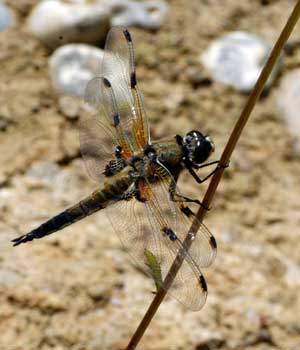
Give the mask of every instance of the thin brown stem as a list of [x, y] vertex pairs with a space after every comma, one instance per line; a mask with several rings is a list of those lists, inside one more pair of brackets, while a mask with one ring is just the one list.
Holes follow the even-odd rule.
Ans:
[[[279, 57], [283, 48], [286, 43], [300, 16], [300, 0], [298, 0], [286, 24], [273, 48], [271, 53], [260, 75], [252, 92], [249, 97], [233, 130], [222, 154], [220, 161], [221, 168], [213, 175], [203, 200], [203, 204], [199, 209], [188, 233], [194, 233], [198, 231], [206, 212], [204, 208], [208, 208], [211, 204], [218, 185], [222, 177], [224, 170], [223, 166], [227, 165], [235, 147], [255, 105], [275, 64]], [[176, 275], [182, 264], [185, 254], [179, 251], [164, 281], [164, 289], [160, 289], [154, 298], [125, 350], [134, 350], [139, 342], [151, 321], [164, 298]], [[187, 234], [184, 245], [188, 250], [192, 243], [189, 234]]]

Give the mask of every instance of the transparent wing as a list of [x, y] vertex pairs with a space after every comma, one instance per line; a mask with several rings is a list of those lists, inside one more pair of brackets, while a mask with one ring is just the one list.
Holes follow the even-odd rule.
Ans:
[[[216, 258], [217, 250], [217, 244], [214, 237], [207, 227], [203, 223], [199, 223], [199, 230], [196, 232], [191, 232], [190, 229], [194, 220], [198, 220], [194, 217], [187, 217], [180, 208], [185, 204], [179, 201], [173, 202], [171, 198], [170, 189], [176, 187], [176, 192], [180, 194], [178, 187], [174, 179], [167, 169], [162, 164], [154, 169], [160, 182], [160, 191], [156, 195], [156, 207], [170, 206], [172, 207], [176, 218], [174, 225], [174, 230], [178, 239], [176, 243], [182, 244], [184, 241], [188, 232], [193, 243], [188, 249], [189, 254], [198, 266], [205, 268], [210, 266]], [[172, 225], [172, 222], [167, 223]]]
[[130, 158], [134, 152], [143, 149], [146, 144], [150, 142], [146, 115], [144, 109], [141, 95], [137, 88], [136, 81], [133, 44], [129, 32], [123, 28], [112, 28], [108, 34], [106, 42], [104, 55], [101, 72], [101, 77], [94, 78], [87, 85], [85, 96], [85, 101], [91, 106], [91, 114], [87, 113], [81, 121], [80, 130], [80, 136], [81, 150], [88, 172], [95, 180], [99, 181], [103, 180], [103, 173], [107, 164], [110, 160], [115, 159], [115, 152], [117, 148], [121, 148], [121, 155], [126, 159]]
[[[201, 272], [200, 267], [206, 267], [210, 265], [216, 256], [216, 247], [215, 240], [211, 241], [213, 237], [204, 225], [200, 225], [200, 230], [197, 234], [189, 232], [191, 225], [191, 219], [185, 216], [176, 204], [171, 199], [169, 190], [174, 180], [165, 167], [161, 166], [156, 166], [155, 173], [159, 180], [147, 187], [148, 194], [143, 194], [148, 199], [145, 203], [148, 212], [148, 216], [152, 227], [156, 227], [154, 231], [160, 233], [158, 236], [163, 242], [163, 251], [162, 255], [169, 253], [170, 258], [167, 264], [162, 264], [163, 276], [168, 272], [176, 256], [180, 255], [184, 260], [169, 291], [174, 297], [191, 310], [198, 310], [204, 305], [207, 294], [207, 287], [204, 277]], [[188, 249], [185, 241], [188, 232], [193, 243]], [[174, 222], [174, 211], [176, 220]], [[168, 215], [171, 211], [173, 215]]]
[[[190, 224], [186, 219], [181, 225], [175, 223], [183, 218], [176, 216], [176, 206], [169, 198], [168, 188], [173, 179], [165, 174], [163, 169], [156, 171], [155, 166], [152, 165], [152, 175], [153, 184], [142, 180], [138, 183], [137, 188], [145, 202], [138, 201], [134, 198], [127, 201], [120, 201], [105, 209], [112, 224], [118, 234], [123, 244], [136, 263], [149, 275], [155, 278], [157, 283], [157, 277], [149, 266], [149, 259], [146, 255], [150, 252], [155, 258], [159, 266], [162, 280], [164, 280], [174, 260], [178, 253], [183, 254], [185, 259], [172, 284], [169, 293], [188, 308], [195, 311], [200, 309], [204, 304], [206, 299], [207, 291], [205, 280], [196, 261], [198, 261], [206, 266], [207, 261], [211, 259], [203, 247], [196, 249], [192, 247], [189, 253], [183, 248], [181, 239], [178, 237], [184, 237], [188, 231]], [[167, 229], [175, 233], [178, 238], [174, 240], [169, 237]], [[196, 235], [193, 245], [202, 244]], [[180, 232], [174, 228], [177, 226], [183, 232]], [[198, 256], [199, 252], [203, 252], [204, 256]], [[164, 283], [161, 283], [160, 287], [165, 288]], [[134, 192], [135, 188], [131, 190]]]
[[143, 150], [144, 146], [150, 142], [147, 119], [142, 99], [142, 96], [137, 86], [135, 60], [134, 50], [131, 35], [127, 29], [120, 27], [114, 27], [108, 33], [105, 46], [105, 52], [102, 67], [102, 76], [108, 79], [111, 84], [117, 100], [118, 106], [122, 111], [121, 120], [122, 126], [131, 133], [133, 145], [136, 151]]
[[120, 118], [120, 114], [114, 93], [108, 81], [100, 77], [91, 80], [88, 84], [86, 89], [85, 100], [91, 107], [90, 113], [86, 113], [80, 122], [80, 145], [81, 151], [87, 170], [91, 177], [97, 181], [102, 181], [104, 177], [104, 172], [105, 168], [110, 161], [116, 158], [115, 153], [118, 147], [122, 150], [122, 156], [126, 159], [130, 158], [133, 154], [133, 147], [127, 131], [118, 122]]

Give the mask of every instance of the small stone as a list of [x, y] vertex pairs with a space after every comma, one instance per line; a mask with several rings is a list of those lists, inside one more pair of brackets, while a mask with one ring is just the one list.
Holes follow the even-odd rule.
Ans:
[[[270, 46], [261, 39], [254, 35], [244, 32], [232, 32], [213, 42], [209, 48], [201, 57], [201, 61], [206, 68], [210, 70], [212, 75], [215, 80], [232, 86], [239, 91], [248, 92], [252, 90], [267, 59], [270, 52]], [[274, 80], [278, 72], [280, 65], [280, 61], [276, 66], [268, 80], [266, 87], [269, 87]]]
[[158, 29], [162, 26], [166, 19], [168, 11], [168, 5], [162, 1], [156, 0], [151, 0], [144, 3], [130, 0], [108, 0], [107, 3], [110, 9], [111, 13], [111, 22], [113, 26], [135, 26], [144, 28], [149, 29]]
[[94, 47], [89, 45], [81, 44], [69, 44], [57, 49], [49, 59], [50, 75], [53, 85], [58, 91], [64, 93], [82, 97], [84, 96], [86, 85], [92, 78], [99, 75], [101, 62], [103, 58], [103, 50]]
[[59, 0], [48, 0], [42, 1], [34, 7], [27, 21], [27, 26], [30, 33], [47, 45], [54, 48], [61, 45], [72, 42], [79, 42], [93, 44], [103, 40], [109, 29], [109, 9], [101, 3], [86, 1], [79, 3], [65, 3]]
[[14, 20], [12, 12], [6, 5], [0, 2], [0, 32], [5, 30], [13, 24]]

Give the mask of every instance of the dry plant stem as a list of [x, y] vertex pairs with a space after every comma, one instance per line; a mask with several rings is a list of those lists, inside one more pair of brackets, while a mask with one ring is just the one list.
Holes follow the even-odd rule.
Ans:
[[[300, 0], [298, 0], [294, 8], [269, 57], [267, 62], [262, 71], [255, 86], [246, 103], [226, 145], [220, 160], [220, 170], [214, 174], [212, 178], [203, 200], [203, 205], [199, 209], [184, 242], [184, 246], [188, 249], [191, 245], [192, 241], [190, 233], [197, 232], [206, 212], [204, 207], [209, 208], [212, 201], [218, 185], [225, 169], [221, 167], [227, 165], [229, 160], [243, 130], [255, 105], [275, 64], [279, 57], [283, 48], [286, 43], [300, 16]], [[128, 345], [126, 350], [134, 350], [139, 342], [164, 298], [176, 275], [182, 264], [185, 255], [179, 252], [172, 265], [164, 281], [164, 288], [157, 293]]]

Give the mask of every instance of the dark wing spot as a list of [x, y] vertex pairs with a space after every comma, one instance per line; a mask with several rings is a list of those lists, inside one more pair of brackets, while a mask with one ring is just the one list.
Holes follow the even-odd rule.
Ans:
[[210, 238], [210, 242], [209, 242], [211, 246], [213, 249], [217, 249], [217, 243], [214, 237], [212, 235]]
[[116, 116], [115, 114], [113, 118], [114, 120], [114, 125], [115, 127], [119, 125], [120, 123], [120, 118], [118, 114], [116, 114]]
[[207, 292], [207, 285], [205, 280], [202, 274], [199, 279], [200, 284], [203, 291], [206, 292]]
[[132, 42], [131, 34], [130, 33], [128, 30], [124, 30], [123, 32], [125, 37], [128, 42]]
[[162, 230], [167, 236], [171, 241], [175, 241], [177, 238], [177, 236], [173, 230], [167, 227], [164, 227]]
[[103, 82], [105, 86], [110, 88], [111, 87], [111, 83], [110, 82], [107, 78], [103, 77]]
[[130, 78], [130, 80], [131, 88], [135, 88], [135, 87], [137, 83], [136, 79], [136, 75], [135, 72], [132, 72]]

